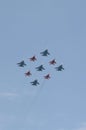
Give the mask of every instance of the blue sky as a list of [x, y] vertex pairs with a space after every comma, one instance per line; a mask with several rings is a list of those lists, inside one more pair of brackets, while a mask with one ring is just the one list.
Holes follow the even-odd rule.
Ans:
[[[73, 1], [65, 0], [14, 0], [16, 1], [8, 0], [0, 1], [0, 61], [1, 59], [0, 66], [0, 113], [0, 130], [28, 130], [26, 129], [35, 130], [86, 130], [86, 68], [86, 62], [85, 58], [86, 52], [86, 20], [85, 16], [86, 12], [86, 0], [71, 0]], [[41, 77], [46, 73], [44, 71], [41, 75], [35, 71], [34, 67], [44, 62], [44, 66], [49, 66], [47, 62], [55, 57], [58, 65], [63, 63], [65, 70], [62, 72], [56, 72], [52, 67], [47, 67], [46, 72], [50, 72], [52, 76], [49, 81], [43, 81]], [[36, 77], [39, 79], [42, 85], [38, 87], [32, 87], [29, 82]], [[40, 52], [46, 49], [47, 47], [51, 54], [49, 57], [45, 58], [39, 55]], [[24, 59], [27, 64], [26, 68], [20, 68], [15, 64], [20, 61]], [[28, 58], [35, 54], [38, 58], [38, 62], [34, 63], [29, 62]], [[30, 78], [25, 78], [24, 73], [29, 69], [35, 74]]]

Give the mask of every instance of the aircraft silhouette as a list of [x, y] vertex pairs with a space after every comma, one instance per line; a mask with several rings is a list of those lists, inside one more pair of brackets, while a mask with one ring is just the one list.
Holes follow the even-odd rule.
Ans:
[[25, 62], [23, 61], [25, 60], [22, 61], [16, 64], [20, 65], [19, 66], [19, 67], [23, 67], [26, 66]]
[[55, 59], [54, 59], [48, 63], [52, 64], [50, 65], [55, 65], [56, 63]]
[[63, 65], [59, 65], [61, 66], [56, 67], [54, 68], [58, 71], [60, 71], [64, 70]]
[[30, 61], [34, 61], [33, 62], [37, 60], [35, 56], [34, 56], [30, 58]]
[[49, 79], [50, 77], [50, 75], [48, 73], [47, 75], [43, 77], [46, 79]]
[[39, 54], [43, 55], [41, 56], [46, 56], [50, 55], [50, 52], [49, 54], [48, 49], [47, 49]]
[[25, 73], [25, 76], [29, 76], [32, 75], [30, 71], [29, 71]]
[[37, 79], [31, 82], [30, 83], [35, 86], [39, 85], [39, 83]]
[[41, 71], [46, 69], [42, 66], [44, 65], [39, 65], [41, 66], [36, 67], [37, 71]]

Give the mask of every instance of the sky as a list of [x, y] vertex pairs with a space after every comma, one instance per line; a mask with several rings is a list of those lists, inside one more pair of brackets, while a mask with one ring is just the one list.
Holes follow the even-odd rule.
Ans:
[[[16, 1], [8, 0], [4, 0], [0, 2], [0, 130], [28, 130], [26, 129], [35, 130], [86, 130], [86, 68], [86, 62], [85, 58], [86, 52], [86, 5], [86, 0], [14, 0]], [[49, 66], [48, 62], [55, 57], [57, 62], [57, 66], [63, 63], [65, 70], [61, 72], [55, 71], [54, 67]], [[42, 73], [38, 73], [34, 68], [42, 63], [46, 66], [47, 70]], [[40, 56], [40, 52], [46, 49], [48, 49], [51, 56], [45, 57]], [[36, 78], [40, 81], [40, 85], [36, 87], [31, 86], [30, 82]], [[43, 75], [48, 71], [51, 75], [51, 79], [47, 81], [43, 80]], [[27, 66], [23, 68], [18, 68], [17, 63], [24, 60]], [[35, 63], [31, 63], [28, 58], [34, 55], [39, 59]], [[30, 69], [33, 73], [33, 77], [25, 77], [24, 73], [29, 70]]]

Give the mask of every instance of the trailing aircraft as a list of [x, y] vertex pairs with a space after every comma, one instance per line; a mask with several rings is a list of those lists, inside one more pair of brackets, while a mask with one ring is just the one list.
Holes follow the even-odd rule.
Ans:
[[37, 79], [31, 82], [30, 83], [35, 86], [39, 85], [39, 83]]
[[39, 65], [41, 66], [36, 67], [37, 71], [42, 71], [46, 69], [42, 66], [44, 65]]
[[43, 55], [41, 56], [46, 56], [50, 55], [50, 52], [49, 54], [48, 49], [47, 49], [39, 54]]
[[19, 66], [19, 67], [23, 67], [26, 66], [25, 62], [23, 61], [25, 60], [22, 61], [16, 64], [20, 65]]
[[54, 68], [58, 71], [60, 71], [64, 70], [63, 65], [59, 65], [61, 66], [56, 67]]

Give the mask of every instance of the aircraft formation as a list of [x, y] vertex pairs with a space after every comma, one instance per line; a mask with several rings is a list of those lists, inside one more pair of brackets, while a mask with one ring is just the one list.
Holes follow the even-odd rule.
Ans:
[[[44, 57], [46, 57], [50, 55], [49, 51], [48, 50], [47, 48], [46, 50], [45, 50], [42, 52], [40, 52], [40, 55]], [[41, 72], [45, 70], [46, 70], [46, 69], [42, 63], [40, 66], [35, 67], [36, 71], [40, 71]], [[53, 68], [57, 71], [61, 71], [65, 69], [64, 68], [62, 64], [61, 64], [58, 66], [57, 66]], [[34, 86], [40, 85], [39, 81], [37, 80], [39, 79], [35, 79], [29, 83]], [[27, 66], [27, 65], [23, 59], [21, 62], [20, 62], [16, 64], [20, 67], [24, 67]], [[37, 57], [35, 55], [31, 57], [28, 59], [32, 62], [33, 62], [37, 61]], [[55, 59], [53, 59], [49, 61], [49, 65], [56, 65], [57, 63]], [[32, 74], [30, 70], [26, 72], [25, 75], [25, 76], [29, 76], [27, 77], [32, 76]], [[49, 73], [45, 75], [44, 74], [44, 79], [50, 79], [51, 77]]]

